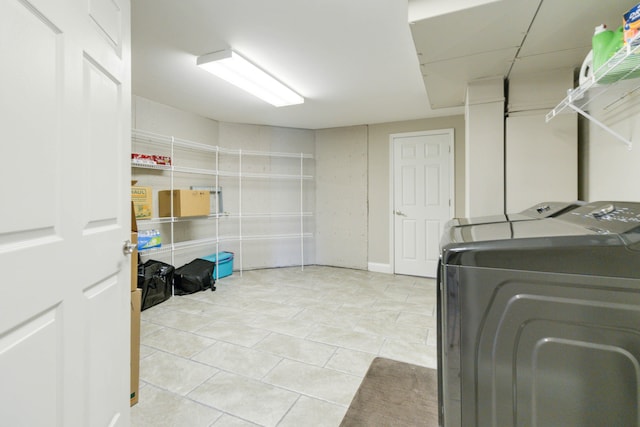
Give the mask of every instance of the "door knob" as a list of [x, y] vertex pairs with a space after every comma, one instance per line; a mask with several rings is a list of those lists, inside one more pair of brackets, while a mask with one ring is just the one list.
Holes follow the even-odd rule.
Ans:
[[407, 215], [399, 210], [396, 210], [394, 211], [395, 215], [402, 216], [406, 217]]
[[127, 240], [124, 242], [123, 249], [123, 253], [126, 255], [131, 255], [136, 248], [137, 245], [129, 240]]

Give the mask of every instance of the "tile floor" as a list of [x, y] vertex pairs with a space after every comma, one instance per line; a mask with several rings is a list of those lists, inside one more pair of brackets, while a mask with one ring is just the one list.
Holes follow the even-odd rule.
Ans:
[[380, 356], [436, 368], [435, 280], [330, 267], [309, 266], [248, 271], [218, 280], [216, 292], [206, 291], [187, 296], [176, 297], [142, 312], [140, 386], [139, 403], [131, 408], [132, 426], [186, 426], [190, 427], [253, 426], [338, 426], [373, 357]]

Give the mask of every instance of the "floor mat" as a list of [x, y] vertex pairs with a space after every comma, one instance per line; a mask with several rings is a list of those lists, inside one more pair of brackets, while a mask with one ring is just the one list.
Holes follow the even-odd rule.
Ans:
[[437, 375], [436, 370], [420, 366], [378, 357], [373, 360], [341, 423], [340, 427], [385, 426], [417, 426], [438, 427]]

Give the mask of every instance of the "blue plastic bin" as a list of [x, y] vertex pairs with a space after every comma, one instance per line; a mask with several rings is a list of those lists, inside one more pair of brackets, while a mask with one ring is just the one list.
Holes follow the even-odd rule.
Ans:
[[233, 261], [234, 255], [232, 252], [228, 252], [220, 252], [217, 254], [211, 254], [200, 258], [206, 260], [216, 263], [213, 274], [214, 279], [226, 277], [232, 274], [233, 268]]

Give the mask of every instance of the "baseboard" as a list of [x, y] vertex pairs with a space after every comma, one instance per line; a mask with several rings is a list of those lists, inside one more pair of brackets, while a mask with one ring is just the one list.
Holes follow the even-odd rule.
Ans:
[[382, 273], [393, 274], [393, 272], [390, 264], [374, 263], [369, 262], [371, 263], [368, 263], [368, 269], [369, 271]]

